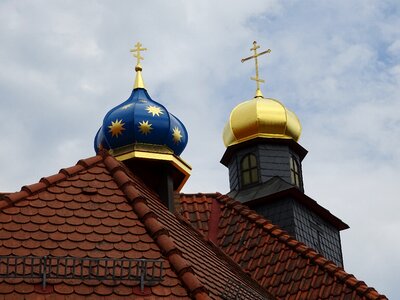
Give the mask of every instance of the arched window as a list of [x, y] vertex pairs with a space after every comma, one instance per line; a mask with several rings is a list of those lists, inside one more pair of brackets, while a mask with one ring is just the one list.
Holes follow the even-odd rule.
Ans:
[[296, 185], [297, 187], [301, 187], [301, 183], [300, 170], [299, 164], [297, 160], [292, 155], [290, 158], [290, 164], [291, 178], [292, 184]]
[[248, 154], [242, 158], [241, 163], [241, 178], [242, 186], [245, 186], [260, 182], [259, 181], [258, 168], [257, 163], [257, 159], [255, 155], [253, 154]]

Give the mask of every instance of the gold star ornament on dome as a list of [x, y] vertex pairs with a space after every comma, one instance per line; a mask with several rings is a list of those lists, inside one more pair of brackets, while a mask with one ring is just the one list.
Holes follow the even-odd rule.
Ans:
[[153, 118], [155, 115], [159, 116], [163, 114], [163, 112], [161, 108], [156, 106], [150, 105], [146, 107], [146, 109], [149, 114], [152, 114]]
[[144, 121], [140, 122], [139, 123], [139, 130], [141, 134], [146, 135], [150, 133], [153, 128], [151, 126], [153, 125], [147, 121], [142, 120]]
[[109, 133], [111, 133], [112, 137], [117, 137], [120, 135], [122, 135], [122, 131], [126, 130], [125, 129], [123, 126], [126, 124], [124, 123], [122, 123], [122, 119], [120, 120], [116, 119], [116, 120], [111, 122], [111, 125], [108, 126], [109, 130]]
[[178, 127], [175, 127], [173, 130], [172, 136], [173, 138], [173, 142], [176, 144], [180, 143], [182, 139], [183, 136], [182, 136], [181, 132]]

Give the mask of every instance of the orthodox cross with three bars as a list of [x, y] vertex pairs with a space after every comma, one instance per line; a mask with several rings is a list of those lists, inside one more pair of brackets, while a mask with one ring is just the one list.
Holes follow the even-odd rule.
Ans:
[[260, 89], [260, 83], [264, 83], [265, 81], [259, 78], [258, 55], [259, 56], [269, 53], [272, 51], [269, 49], [260, 53], [257, 53], [257, 49], [261, 48], [258, 46], [256, 41], [254, 41], [253, 44], [253, 48], [252, 48], [249, 50], [254, 51], [254, 55], [251, 56], [243, 59], [241, 61], [242, 63], [246, 61], [254, 58], [255, 60], [256, 75], [255, 77], [251, 77], [251, 81], [252, 80], [256, 81], [257, 86], [256, 97], [259, 96], [263, 97]]
[[[135, 48], [130, 50], [131, 53], [132, 51], [134, 54], [133, 55], [136, 59], [137, 57], [137, 65], [140, 65], [140, 60], [144, 60], [144, 58], [140, 55], [140, 51], [145, 51], [148, 49], [146, 48], [142, 48], [142, 44], [140, 42], [136, 42], [138, 43], [135, 46]], [[135, 54], [134, 52], [136, 52]]]

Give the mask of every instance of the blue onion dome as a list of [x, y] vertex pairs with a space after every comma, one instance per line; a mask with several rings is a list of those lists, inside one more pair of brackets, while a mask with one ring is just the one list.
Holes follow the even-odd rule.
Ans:
[[140, 49], [136, 55], [138, 62], [135, 68], [136, 76], [134, 88], [129, 98], [109, 111], [104, 118], [102, 127], [97, 132], [94, 142], [95, 151], [97, 152], [102, 149], [112, 150], [136, 144], [142, 144], [166, 146], [172, 150], [174, 154], [178, 156], [182, 153], [188, 142], [188, 136], [186, 128], [181, 121], [167, 110], [166, 107], [152, 99], [145, 88], [141, 74], [142, 68], [140, 64], [141, 57], [139, 52], [146, 48], [140, 48], [141, 45], [135, 45]]

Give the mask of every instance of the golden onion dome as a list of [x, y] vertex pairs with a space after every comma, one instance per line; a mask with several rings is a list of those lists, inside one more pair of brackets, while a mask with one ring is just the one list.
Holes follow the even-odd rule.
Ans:
[[255, 81], [257, 85], [255, 97], [252, 99], [241, 103], [234, 108], [231, 113], [223, 132], [223, 139], [226, 147], [244, 142], [256, 138], [265, 138], [292, 139], [297, 142], [301, 134], [301, 125], [299, 120], [296, 115], [277, 100], [269, 98], [264, 98], [260, 88], [260, 84], [265, 82], [259, 78], [258, 59], [259, 56], [270, 53], [270, 49], [259, 53], [256, 51], [260, 48], [254, 40], [253, 47], [249, 50], [253, 51], [253, 55], [241, 60], [242, 63], [249, 60], [254, 59], [255, 63], [255, 67], [256, 75], [250, 78]]
[[301, 134], [301, 125], [297, 116], [280, 102], [274, 99], [268, 98], [263, 98], [260, 92], [255, 98], [241, 103], [234, 108], [231, 113], [223, 132], [223, 139], [226, 147], [233, 145], [259, 137], [266, 138], [272, 138], [291, 139], [298, 141]]

